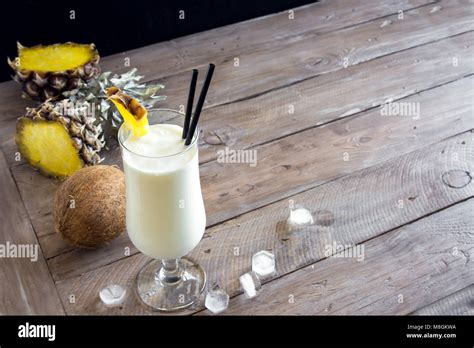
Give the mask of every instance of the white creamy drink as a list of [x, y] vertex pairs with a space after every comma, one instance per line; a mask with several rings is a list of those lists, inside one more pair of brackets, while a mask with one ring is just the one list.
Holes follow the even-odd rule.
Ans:
[[197, 143], [186, 147], [181, 137], [182, 127], [170, 124], [155, 124], [150, 126], [149, 132], [141, 137], [130, 136], [124, 143], [123, 158], [126, 183], [126, 223], [129, 236], [133, 243], [141, 252], [155, 259], [177, 259], [189, 253], [200, 241], [205, 229], [206, 219], [200, 184], [199, 173]]
[[[203, 268], [191, 259], [184, 256], [193, 250], [202, 238], [206, 225], [206, 217], [200, 184], [198, 152], [199, 128], [198, 124], [215, 66], [210, 63], [196, 106], [192, 107], [198, 73], [198, 69], [193, 69], [192, 77], [187, 102], [186, 113], [164, 108], [150, 108], [155, 102], [164, 98], [155, 94], [163, 85], [151, 85], [146, 88], [153, 92], [144, 107], [137, 99], [114, 86], [106, 88], [107, 97], [114, 105], [124, 122], [121, 126], [118, 133], [125, 175], [126, 197], [126, 225], [129, 237], [139, 251], [154, 259], [144, 265], [138, 273], [136, 280], [136, 292], [141, 301], [151, 308], [166, 311], [180, 310], [198, 302], [207, 282], [206, 274]], [[142, 92], [130, 91], [134, 95], [144, 96]]]

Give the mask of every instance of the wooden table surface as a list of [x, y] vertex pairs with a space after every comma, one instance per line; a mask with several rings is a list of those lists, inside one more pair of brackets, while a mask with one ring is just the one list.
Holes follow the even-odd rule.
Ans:
[[[442, 1], [420, 0], [354, 1], [329, 0], [294, 9], [294, 19], [287, 11], [103, 58], [101, 69], [125, 73], [127, 61], [149, 80], [164, 82], [168, 99], [159, 106], [177, 109], [185, 103], [191, 68], [201, 68], [201, 81], [208, 62], [218, 65], [201, 120], [200, 171], [208, 224], [204, 238], [190, 255], [206, 269], [210, 283], [217, 282], [232, 296], [227, 314], [473, 314], [474, 274], [474, 184], [471, 179], [474, 168], [474, 32], [474, 3], [463, 0]], [[11, 258], [0, 259], [0, 314], [160, 314], [143, 307], [133, 292], [135, 275], [149, 259], [136, 250], [125, 233], [108, 246], [92, 251], [77, 249], [66, 243], [53, 231], [52, 200], [60, 182], [41, 176], [25, 163], [15, 161], [14, 131], [16, 120], [32, 102], [20, 99], [20, 88], [12, 81], [0, 84], [0, 243], [39, 244], [42, 252], [37, 262]], [[239, 289], [238, 276], [250, 270], [252, 254], [264, 249], [276, 254], [277, 274], [265, 282], [257, 299], [247, 300]], [[289, 234], [286, 228], [290, 200], [312, 211], [315, 224]], [[257, 166], [217, 162], [217, 150], [226, 149], [251, 149], [257, 152]], [[128, 294], [123, 306], [108, 309], [99, 300], [98, 291], [111, 282], [126, 286]], [[333, 241], [342, 245], [363, 245], [365, 258], [325, 257], [325, 246]], [[389, 101], [420, 106], [420, 116], [383, 116], [382, 106]], [[107, 163], [121, 164], [117, 147], [105, 154]], [[181, 313], [204, 315], [210, 314], [201, 304]]]

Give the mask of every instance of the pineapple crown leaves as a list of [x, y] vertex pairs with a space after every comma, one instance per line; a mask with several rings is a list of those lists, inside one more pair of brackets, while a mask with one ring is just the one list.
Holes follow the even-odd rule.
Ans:
[[102, 123], [106, 139], [116, 135], [118, 129], [123, 122], [121, 115], [115, 108], [111, 108], [111, 104], [107, 100], [106, 89], [113, 86], [117, 87], [129, 95], [137, 99], [141, 104], [147, 108], [151, 108], [159, 101], [167, 98], [156, 94], [165, 87], [161, 84], [151, 83], [140, 83], [144, 76], [136, 74], [138, 69], [134, 68], [123, 74], [114, 74], [109, 71], [102, 73], [98, 77], [87, 82], [82, 82], [76, 89], [69, 91], [63, 93], [63, 96], [73, 102], [79, 102], [83, 101], [95, 104], [99, 117], [98, 122]]
[[164, 88], [164, 85], [160, 84], [140, 84], [139, 81], [145, 76], [136, 74], [138, 69], [134, 68], [126, 73], [119, 75], [108, 71], [101, 74], [98, 77], [87, 82], [81, 82], [77, 89], [69, 91], [63, 92], [63, 96], [70, 99], [80, 100], [80, 99], [89, 101], [94, 99], [107, 98], [106, 93], [106, 88], [114, 86], [119, 88], [128, 94], [138, 99], [146, 105], [152, 106], [158, 101], [163, 100], [167, 97], [156, 95], [157, 92]]

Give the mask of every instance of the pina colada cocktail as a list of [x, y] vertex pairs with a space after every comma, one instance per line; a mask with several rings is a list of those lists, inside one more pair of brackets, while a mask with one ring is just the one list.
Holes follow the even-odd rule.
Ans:
[[127, 217], [126, 221], [128, 234], [134, 245], [143, 253], [155, 259], [177, 259], [189, 253], [200, 241], [205, 229], [206, 219], [200, 185], [197, 146], [186, 147], [182, 138], [182, 126], [170, 124], [155, 124], [150, 126], [149, 132], [141, 137], [129, 137], [124, 143], [123, 161], [126, 181]]
[[191, 251], [200, 241], [205, 229], [206, 219], [200, 184], [199, 173], [197, 140], [199, 132], [195, 132], [192, 141], [186, 145], [183, 135], [184, 116], [176, 111], [163, 109], [147, 110], [134, 99], [115, 88], [108, 89], [109, 99], [113, 101], [125, 121], [119, 131], [119, 141], [121, 146], [126, 185], [126, 222], [128, 235], [139, 251], [157, 260], [149, 262], [137, 275], [137, 293], [144, 303], [156, 309], [169, 311], [187, 307], [196, 301], [205, 287], [206, 277], [201, 267], [188, 259], [182, 257]]
[[189, 253], [199, 242], [203, 236], [206, 224], [206, 218], [200, 184], [197, 140], [199, 133], [197, 125], [215, 66], [210, 64], [193, 117], [191, 119], [193, 100], [198, 71], [194, 69], [188, 99], [186, 116], [176, 111], [164, 109], [147, 110], [134, 98], [113, 87], [107, 90], [108, 98], [114, 103], [124, 120], [118, 136], [121, 147], [126, 183], [126, 224], [129, 237], [135, 246], [143, 253], [155, 259], [144, 266], [137, 276], [137, 291], [140, 298], [144, 303], [156, 309], [169, 311], [187, 307], [197, 301], [206, 284], [206, 274], [200, 266], [183, 256]]

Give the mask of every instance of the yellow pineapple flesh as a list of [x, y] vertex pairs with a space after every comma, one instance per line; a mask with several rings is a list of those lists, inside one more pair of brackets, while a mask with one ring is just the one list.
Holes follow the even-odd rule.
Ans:
[[82, 82], [86, 82], [99, 75], [99, 69], [98, 64], [100, 57], [93, 44], [87, 45], [69, 42], [67, 43], [50, 45], [46, 46], [41, 45], [30, 47], [24, 47], [18, 43], [18, 56], [13, 60], [8, 59], [8, 63], [15, 72], [14, 80], [21, 84], [25, 96], [29, 96], [33, 99], [43, 101], [50, 99], [61, 99], [63, 92], [69, 91], [77, 88]]
[[59, 122], [46, 120], [34, 121], [28, 118], [22, 118], [18, 121], [17, 128], [16, 141], [18, 145], [20, 152], [27, 161], [33, 166], [39, 169], [43, 174], [56, 177], [66, 177], [83, 167], [83, 163], [80, 157], [73, 141], [69, 135], [67, 129]]
[[107, 89], [108, 99], [112, 101], [123, 118], [127, 126], [132, 130], [132, 134], [137, 137], [141, 137], [149, 132], [149, 126], [146, 108], [139, 103], [138, 100], [126, 94], [116, 87], [111, 87]]
[[103, 159], [99, 154], [105, 145], [102, 128], [93, 114], [86, 111], [90, 105], [86, 102], [74, 103], [67, 99], [63, 99], [54, 103], [47, 101], [36, 108], [27, 108], [26, 113], [17, 120], [16, 140], [17, 146], [21, 155], [29, 164], [38, 169], [47, 176], [60, 177], [67, 177], [82, 167], [101, 163]]
[[29, 48], [23, 47], [19, 48], [19, 68], [23, 70], [43, 72], [58, 72], [71, 70], [86, 64], [94, 58], [95, 53], [95, 49], [89, 45], [63, 44], [65, 45], [36, 46]]

